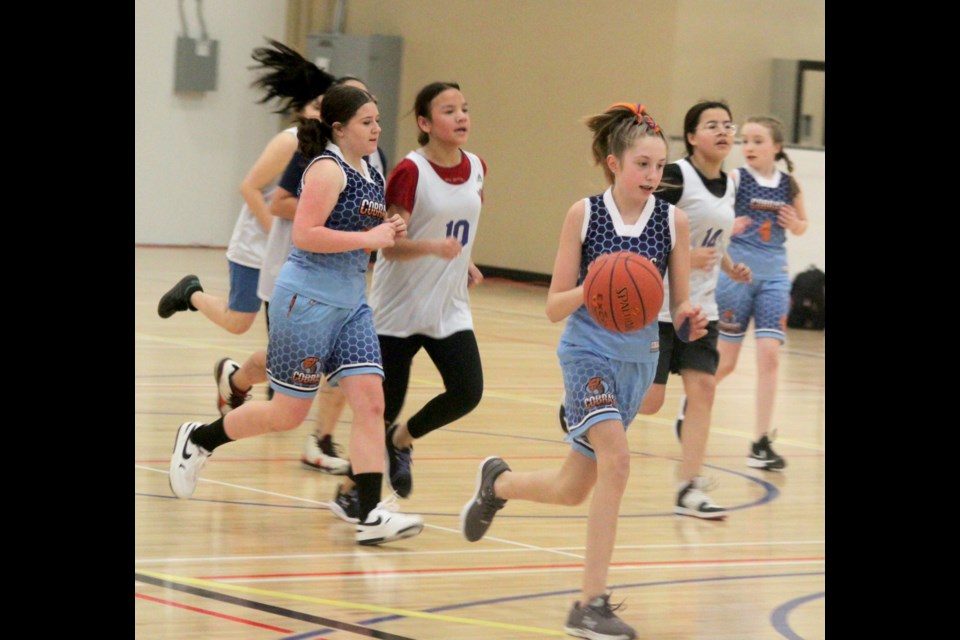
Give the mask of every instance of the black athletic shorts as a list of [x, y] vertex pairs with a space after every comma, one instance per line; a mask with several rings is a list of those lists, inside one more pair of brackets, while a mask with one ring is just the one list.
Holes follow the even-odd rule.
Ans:
[[693, 342], [686, 343], [676, 337], [674, 324], [666, 322], [659, 322], [659, 338], [660, 346], [658, 366], [654, 380], [654, 384], [666, 384], [669, 374], [674, 373], [679, 374], [682, 369], [690, 369], [715, 374], [717, 370], [719, 361], [717, 321], [709, 321], [707, 327], [707, 335]]

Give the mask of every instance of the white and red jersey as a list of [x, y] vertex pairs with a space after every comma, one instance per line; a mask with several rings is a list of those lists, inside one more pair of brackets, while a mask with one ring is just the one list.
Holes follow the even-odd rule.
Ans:
[[391, 174], [386, 195], [387, 205], [396, 204], [410, 212], [406, 237], [412, 240], [441, 240], [451, 236], [460, 241], [463, 250], [453, 261], [429, 255], [406, 260], [390, 260], [379, 254], [374, 266], [369, 300], [378, 334], [405, 338], [417, 334], [441, 339], [460, 331], [473, 329], [468, 290], [468, 271], [482, 204], [482, 191], [486, 168], [480, 157], [461, 149], [462, 161], [457, 167], [446, 168], [434, 165], [418, 150], [409, 153]]

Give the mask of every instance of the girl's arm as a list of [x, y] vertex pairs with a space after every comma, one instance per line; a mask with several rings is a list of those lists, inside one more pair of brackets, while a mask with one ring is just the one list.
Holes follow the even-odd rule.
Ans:
[[583, 286], [576, 284], [580, 269], [582, 244], [581, 235], [585, 213], [584, 201], [580, 200], [572, 205], [567, 213], [562, 229], [547, 298], [546, 311], [547, 317], [553, 322], [559, 322], [571, 314], [583, 304]]
[[[442, 240], [430, 239], [415, 240], [408, 238], [398, 239], [392, 247], [386, 248], [381, 252], [384, 258], [399, 261], [432, 255], [448, 261], [458, 256], [462, 250], [462, 245], [455, 237], [447, 237]], [[405, 222], [409, 222], [410, 213], [402, 207], [396, 204], [391, 204], [388, 208], [388, 217], [399, 215]]]
[[738, 282], [749, 283], [752, 279], [752, 271], [744, 262], [734, 264], [728, 253], [724, 252], [721, 262], [721, 270], [729, 276], [733, 280]]
[[281, 186], [277, 186], [271, 196], [269, 206], [269, 210], [272, 215], [289, 220], [293, 220], [296, 211], [298, 200], [295, 194], [291, 193]]
[[796, 236], [800, 236], [804, 234], [808, 227], [808, 219], [806, 214], [804, 201], [802, 193], [797, 193], [794, 198], [793, 205], [785, 205], [779, 210], [777, 219], [779, 224]]
[[392, 246], [396, 236], [405, 233], [406, 228], [405, 221], [399, 216], [393, 216], [381, 224], [364, 231], [338, 231], [324, 226], [345, 185], [345, 179], [342, 171], [334, 160], [320, 160], [311, 165], [304, 177], [304, 184], [293, 221], [292, 234], [293, 245], [302, 250], [317, 253], [336, 253], [362, 249], [374, 250]]
[[689, 299], [690, 252], [689, 245], [689, 227], [686, 214], [680, 209], [675, 207], [675, 227], [677, 236], [669, 257], [668, 268], [670, 294], [671, 314], [675, 328], [679, 335], [684, 335], [687, 330], [683, 325], [688, 322], [689, 334], [687, 341], [697, 340], [707, 334], [707, 318], [699, 305], [691, 306]]
[[286, 132], [280, 132], [274, 136], [267, 145], [242, 182], [239, 190], [245, 202], [261, 227], [268, 232], [272, 224], [272, 215], [261, 191], [280, 176], [289, 162], [297, 148], [297, 138]]

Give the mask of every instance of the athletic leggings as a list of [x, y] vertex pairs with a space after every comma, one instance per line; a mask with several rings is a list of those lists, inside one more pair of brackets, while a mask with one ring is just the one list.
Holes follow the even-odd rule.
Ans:
[[402, 338], [378, 335], [384, 370], [385, 422], [389, 426], [397, 419], [403, 406], [409, 383], [412, 361], [420, 349], [424, 348], [439, 372], [446, 390], [433, 398], [407, 421], [407, 427], [413, 439], [419, 438], [464, 416], [474, 409], [480, 402], [483, 390], [483, 377], [480, 356], [473, 330], [465, 330], [442, 339], [435, 339], [420, 334]]

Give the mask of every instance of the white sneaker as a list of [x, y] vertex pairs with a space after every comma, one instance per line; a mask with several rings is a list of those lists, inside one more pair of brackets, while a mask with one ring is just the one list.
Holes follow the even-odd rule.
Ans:
[[356, 524], [356, 540], [359, 545], [376, 545], [386, 542], [412, 537], [420, 533], [423, 528], [423, 520], [420, 516], [401, 513], [389, 510], [382, 501], [378, 506], [369, 513], [365, 522]]
[[312, 433], [307, 436], [301, 459], [302, 463], [309, 468], [333, 475], [346, 475], [350, 467], [350, 461], [340, 457], [337, 444], [333, 442], [331, 436], [327, 435], [319, 439], [316, 434]]
[[206, 463], [211, 453], [191, 442], [189, 438], [194, 430], [204, 424], [199, 422], [185, 422], [179, 426], [170, 463], [169, 474], [169, 484], [172, 491], [178, 498], [189, 499], [193, 494], [197, 486], [199, 472]]
[[702, 476], [698, 476], [681, 488], [677, 495], [677, 500], [675, 506], [675, 514], [711, 520], [724, 520], [727, 516], [727, 509], [714, 503], [712, 499], [704, 492], [715, 485], [713, 481]]
[[238, 392], [232, 385], [230, 378], [241, 366], [230, 358], [221, 358], [215, 366], [214, 375], [218, 388], [218, 394], [217, 407], [222, 417], [227, 415], [230, 411], [239, 407], [252, 397], [249, 393]]

